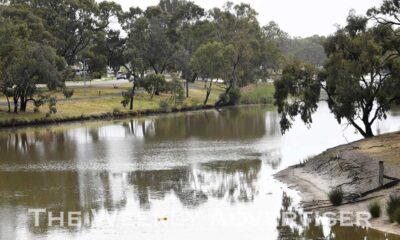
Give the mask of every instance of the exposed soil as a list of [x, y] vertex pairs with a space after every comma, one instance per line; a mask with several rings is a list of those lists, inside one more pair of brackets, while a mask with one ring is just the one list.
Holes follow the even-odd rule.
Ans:
[[[317, 156], [310, 158], [303, 164], [291, 167], [276, 174], [276, 178], [286, 183], [291, 187], [299, 191], [302, 197], [302, 205], [306, 210], [331, 211], [368, 211], [368, 204], [374, 201], [380, 202], [382, 207], [383, 216], [377, 219], [371, 220], [372, 227], [379, 230], [400, 235], [400, 226], [389, 222], [385, 209], [386, 201], [391, 194], [400, 194], [400, 183], [387, 189], [377, 191], [363, 196], [363, 193], [379, 187], [379, 175], [378, 171], [379, 161], [383, 161], [385, 168], [384, 174], [391, 177], [400, 178], [400, 132], [397, 132], [363, 140], [329, 149]], [[339, 207], [333, 207], [328, 200], [328, 193], [331, 189], [337, 187], [341, 187], [345, 194], [345, 203]], [[385, 178], [385, 184], [393, 181]]]

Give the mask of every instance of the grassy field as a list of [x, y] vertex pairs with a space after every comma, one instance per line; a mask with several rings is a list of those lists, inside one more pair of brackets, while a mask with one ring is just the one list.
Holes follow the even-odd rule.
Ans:
[[[106, 113], [121, 112], [128, 112], [129, 110], [123, 107], [121, 103], [122, 97], [121, 92], [126, 90], [130, 87], [129, 83], [125, 85], [119, 85], [117, 89], [112, 86], [98, 86], [88, 87], [86, 90], [81, 87], [69, 88], [74, 90], [74, 95], [69, 101], [58, 101], [57, 106], [57, 114], [45, 117], [48, 110], [48, 105], [44, 105], [39, 108], [39, 112], [34, 113], [32, 105], [29, 105], [26, 113], [7, 113], [8, 108], [4, 105], [0, 106], [0, 125], [6, 121], [25, 121], [27, 122], [39, 119], [50, 118], [55, 118], [60, 119], [70, 117], [74, 117], [94, 115], [98, 115]], [[135, 97], [134, 104], [134, 111], [153, 110], [157, 110], [161, 101], [165, 101], [169, 102], [170, 106], [179, 108], [184, 107], [202, 106], [206, 94], [206, 90], [199, 86], [190, 90], [190, 98], [186, 98], [182, 104], [175, 106], [170, 94], [162, 94], [159, 96], [155, 96], [151, 99], [150, 95], [141, 90]], [[221, 87], [216, 85], [212, 91], [209, 99], [208, 104], [213, 104], [217, 101], [219, 96], [224, 91]], [[58, 100], [65, 98], [61, 90], [57, 91], [51, 91], [45, 92], [45, 94], [57, 97]], [[5, 102], [5, 97], [1, 96], [0, 101]], [[85, 97], [87, 99], [79, 99]]]
[[[111, 113], [129, 113], [128, 109], [123, 107], [121, 103], [122, 98], [121, 93], [131, 87], [130, 83], [117, 85], [119, 87], [109, 86], [90, 86], [85, 89], [82, 87], [69, 87], [74, 90], [74, 95], [70, 100], [64, 101], [65, 98], [61, 90], [43, 92], [47, 95], [54, 96], [59, 100], [57, 104], [57, 114], [46, 116], [49, 110], [48, 105], [44, 105], [39, 108], [39, 112], [34, 112], [32, 104], [28, 106], [27, 112], [23, 113], [7, 113], [8, 108], [4, 105], [0, 105], [0, 125], [6, 125], [11, 122], [30, 122], [40, 120], [55, 120], [71, 118], [78, 118], [84, 116], [93, 116]], [[171, 107], [177, 108], [202, 106], [206, 93], [203, 82], [197, 82], [191, 85], [190, 94], [190, 98], [186, 98], [183, 103], [175, 106], [170, 94], [162, 94], [159, 96], [155, 96], [151, 99], [150, 95], [141, 90], [136, 94], [134, 102], [134, 112], [160, 110], [160, 101], [167, 101]], [[272, 103], [274, 89], [272, 84], [263, 84], [261, 85], [251, 85], [242, 89], [242, 97], [241, 104], [261, 104]], [[224, 92], [224, 87], [220, 84], [215, 84], [211, 93], [208, 104], [213, 105], [218, 99], [220, 94]], [[6, 100], [4, 96], [0, 96], [0, 101], [5, 102]]]

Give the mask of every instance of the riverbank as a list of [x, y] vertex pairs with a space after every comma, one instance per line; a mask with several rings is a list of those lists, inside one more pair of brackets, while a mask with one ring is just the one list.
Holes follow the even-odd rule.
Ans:
[[[359, 141], [329, 149], [317, 156], [309, 158], [295, 166], [290, 167], [276, 174], [275, 177], [279, 180], [287, 184], [292, 188], [299, 191], [302, 198], [301, 206], [306, 210], [355, 212], [353, 211], [368, 211], [368, 205], [373, 202], [379, 202], [382, 208], [382, 217], [371, 220], [372, 228], [389, 233], [400, 235], [400, 226], [394, 223], [390, 223], [386, 213], [386, 202], [391, 194], [400, 194], [400, 185], [385, 189], [373, 192], [364, 196], [364, 193], [376, 188], [379, 186], [379, 177], [378, 171], [379, 161], [383, 161], [385, 168], [385, 175], [400, 179], [400, 132], [382, 135], [372, 138]], [[328, 193], [331, 189], [337, 187], [341, 187], [345, 194], [345, 200], [344, 204], [338, 207], [332, 206], [328, 199]], [[391, 181], [385, 180], [385, 184]]]
[[[121, 103], [122, 99], [121, 92], [127, 90], [132, 86], [124, 83], [117, 86], [103, 85], [105, 86], [95, 86], [86, 88], [80, 87], [73, 88], [74, 94], [71, 99], [63, 99], [63, 95], [61, 90], [55, 91], [49, 91], [45, 93], [59, 99], [56, 114], [47, 114], [48, 110], [48, 105], [41, 106], [37, 112], [34, 111], [33, 106], [28, 106], [27, 112], [21, 113], [7, 113], [8, 107], [5, 105], [0, 106], [0, 128], [32, 126], [70, 122], [76, 121], [97, 120], [116, 119], [139, 116], [143, 116], [176, 112], [198, 111], [199, 110], [211, 109], [218, 100], [220, 94], [224, 92], [224, 88], [219, 84], [215, 85], [212, 90], [207, 105], [203, 105], [204, 98], [206, 94], [206, 90], [201, 82], [191, 84], [190, 94], [190, 98], [185, 98], [183, 102], [176, 105], [172, 99], [170, 94], [162, 94], [152, 97], [143, 91], [138, 92], [135, 97], [133, 112], [123, 107]], [[247, 101], [239, 103], [248, 105], [249, 104], [272, 103], [272, 101], [264, 102], [266, 101], [259, 102], [257, 96], [264, 94], [265, 98], [272, 99], [273, 89], [273, 84], [262, 84], [257, 88], [251, 86], [243, 89], [242, 93]], [[160, 106], [161, 102], [168, 103], [168, 106]], [[6, 101], [3, 95], [0, 100]]]

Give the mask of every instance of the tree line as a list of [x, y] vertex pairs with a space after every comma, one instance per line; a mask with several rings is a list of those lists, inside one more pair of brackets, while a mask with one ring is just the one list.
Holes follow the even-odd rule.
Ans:
[[88, 74], [93, 78], [99, 78], [105, 75], [109, 66], [116, 74], [123, 68], [128, 78], [132, 80], [132, 88], [123, 94], [124, 99], [122, 103], [132, 109], [135, 91], [139, 87], [143, 87], [151, 93], [156, 95], [166, 88], [164, 74], [175, 73], [186, 82], [186, 97], [189, 97], [188, 83], [200, 78], [209, 79], [204, 104], [206, 104], [212, 88], [213, 79], [224, 79], [225, 91], [216, 105], [235, 104], [238, 98], [238, 88], [260, 80], [265, 80], [270, 72], [279, 68], [282, 58], [279, 46], [269, 38], [265, 28], [260, 25], [257, 19], [257, 12], [247, 4], [226, 3], [223, 8], [215, 8], [207, 11], [193, 2], [182, 0], [161, 0], [158, 5], [142, 9], [133, 6], [126, 12], [116, 2], [106, 1], [98, 3], [93, 0], [2, 0], [0, 7], [0, 86], [9, 103], [9, 111], [26, 111], [28, 102], [32, 101], [36, 107], [46, 102], [46, 97], [38, 95], [37, 84], [46, 84], [49, 89], [65, 88], [65, 82], [74, 79], [75, 75], [72, 66], [85, 63]]

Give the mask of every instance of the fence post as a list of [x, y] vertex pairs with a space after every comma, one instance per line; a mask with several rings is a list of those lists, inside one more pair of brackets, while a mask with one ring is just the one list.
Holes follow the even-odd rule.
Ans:
[[379, 186], [383, 186], [384, 182], [384, 163], [383, 161], [379, 161]]

